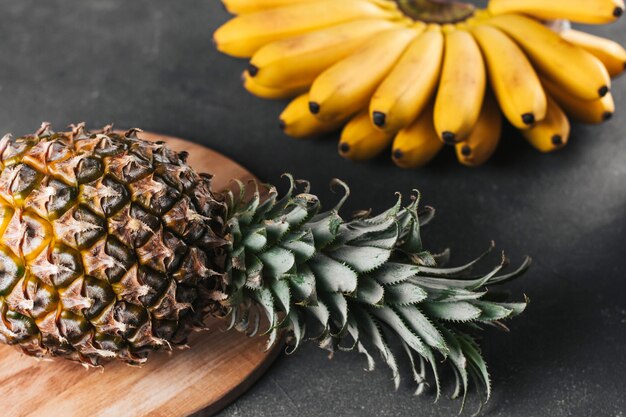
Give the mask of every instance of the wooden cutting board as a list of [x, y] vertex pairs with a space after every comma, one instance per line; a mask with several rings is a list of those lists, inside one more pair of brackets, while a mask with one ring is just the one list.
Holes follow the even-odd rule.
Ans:
[[[60, 359], [52, 361], [37, 361], [7, 346], [0, 345], [0, 415], [4, 417], [30, 416], [35, 417], [83, 417], [185, 416], [202, 410], [201, 415], [213, 415], [240, 396], [269, 366], [281, 350], [281, 343], [276, 344], [268, 353], [263, 351], [265, 339], [248, 337], [235, 331], [224, 332], [227, 322], [216, 319], [206, 322], [211, 330], [191, 335], [189, 349], [153, 354], [142, 368], [131, 367], [121, 363], [110, 363], [103, 369], [85, 369], [79, 364]], [[146, 133], [142, 137], [153, 140], [165, 140], [173, 150], [189, 152], [188, 163], [198, 171], [215, 174], [214, 189], [219, 190], [228, 186], [231, 179], [236, 178], [245, 181], [255, 178], [251, 173], [225, 156], [199, 145], [181, 139]]]

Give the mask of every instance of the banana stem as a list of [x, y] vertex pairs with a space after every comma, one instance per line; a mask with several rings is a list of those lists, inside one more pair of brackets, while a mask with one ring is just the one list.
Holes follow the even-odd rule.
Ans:
[[454, 23], [466, 20], [474, 14], [476, 7], [471, 4], [457, 1], [445, 0], [395, 0], [401, 10], [409, 17], [415, 20], [431, 23], [437, 23], [441, 24]]

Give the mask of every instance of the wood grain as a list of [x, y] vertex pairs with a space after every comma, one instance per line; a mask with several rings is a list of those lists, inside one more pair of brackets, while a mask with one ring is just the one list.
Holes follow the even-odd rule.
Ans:
[[[279, 343], [267, 353], [263, 351], [265, 339], [248, 337], [235, 331], [225, 333], [226, 322], [216, 319], [207, 322], [210, 330], [191, 335], [188, 349], [153, 354], [145, 366], [138, 368], [119, 363], [108, 364], [104, 369], [85, 369], [79, 364], [60, 359], [52, 361], [37, 361], [7, 346], [0, 346], [0, 416], [65, 417], [116, 417], [149, 416], [164, 417], [185, 416], [202, 410], [203, 415], [215, 414], [245, 391], [265, 371], [282, 348]], [[198, 171], [215, 174], [214, 189], [225, 189], [233, 177], [245, 181], [255, 178], [252, 174], [225, 156], [199, 145], [180, 139], [143, 132], [142, 137], [153, 140], [165, 140], [173, 150], [189, 152], [188, 162]]]

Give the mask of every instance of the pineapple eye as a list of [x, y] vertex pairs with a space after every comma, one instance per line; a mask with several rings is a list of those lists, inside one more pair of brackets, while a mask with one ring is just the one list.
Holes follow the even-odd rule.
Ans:
[[4, 246], [0, 244], [0, 296], [5, 296], [9, 294], [17, 283], [22, 277], [25, 271], [24, 267], [10, 250]]

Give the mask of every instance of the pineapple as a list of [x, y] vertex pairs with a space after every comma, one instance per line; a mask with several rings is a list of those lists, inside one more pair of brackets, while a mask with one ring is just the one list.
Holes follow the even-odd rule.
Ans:
[[388, 340], [395, 339], [407, 354], [419, 391], [425, 386], [425, 365], [431, 366], [439, 393], [438, 363], [442, 358], [451, 364], [457, 379], [456, 396], [467, 390], [469, 376], [476, 376], [490, 393], [489, 375], [473, 335], [484, 323], [503, 327], [502, 320], [522, 313], [528, 300], [512, 304], [487, 291], [487, 287], [519, 276], [529, 264], [529, 259], [510, 274], [500, 274], [506, 260], [487, 273], [471, 277], [466, 273], [480, 258], [456, 269], [441, 266], [448, 254], [432, 255], [423, 248], [419, 229], [433, 218], [433, 209], [418, 210], [417, 197], [403, 208], [401, 198], [390, 210], [373, 217], [366, 211], [345, 222], [338, 213], [349, 191], [339, 180], [335, 185], [345, 188], [345, 196], [331, 211], [322, 211], [318, 198], [310, 192], [308, 183], [290, 179], [290, 190], [280, 199], [275, 188], [269, 185], [262, 200], [257, 184], [249, 198], [242, 183], [237, 191], [212, 192], [210, 175], [198, 174], [185, 163], [186, 155], [138, 138], [134, 129], [120, 135], [107, 128], [90, 134], [81, 123], [67, 133], [54, 133], [46, 123], [35, 134], [14, 139], [9, 134], [0, 140], [0, 340], [34, 357], [62, 357], [95, 367], [115, 358], [136, 366], [146, 361], [150, 352], [184, 344], [190, 331], [203, 328], [206, 317], [225, 317], [233, 328], [255, 335], [261, 329], [269, 335], [268, 346], [283, 332], [292, 350], [309, 337], [330, 351], [355, 350], [366, 355], [370, 368], [374, 367], [373, 351], [393, 370], [395, 384], [399, 384], [399, 369]]

